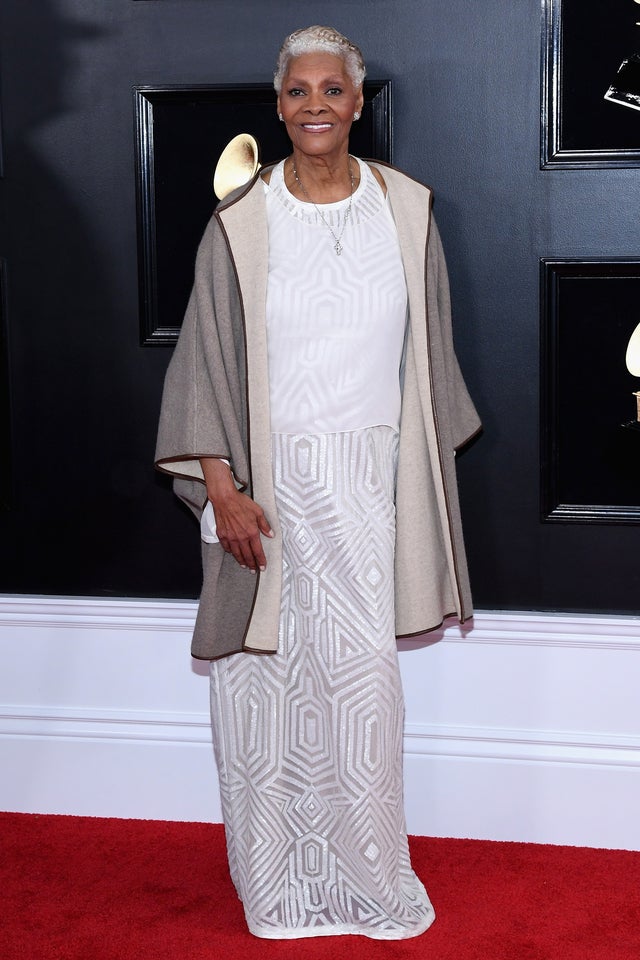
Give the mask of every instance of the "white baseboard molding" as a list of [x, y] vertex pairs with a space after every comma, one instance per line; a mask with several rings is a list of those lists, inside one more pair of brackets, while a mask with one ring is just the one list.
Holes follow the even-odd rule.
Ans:
[[[471, 626], [449, 625], [420, 641], [403, 642], [400, 660], [407, 701], [405, 740], [405, 800], [410, 833], [640, 849], [640, 740], [637, 702], [640, 643], [640, 619], [630, 618], [480, 612]], [[188, 648], [196, 604], [183, 602], [0, 597], [0, 806], [5, 810], [161, 819], [220, 821], [220, 809], [208, 717], [206, 664], [189, 661]]]

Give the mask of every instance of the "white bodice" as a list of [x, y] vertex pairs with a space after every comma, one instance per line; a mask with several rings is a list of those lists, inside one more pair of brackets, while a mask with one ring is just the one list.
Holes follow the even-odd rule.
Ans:
[[[399, 426], [401, 397], [399, 376], [407, 314], [406, 284], [396, 231], [388, 201], [367, 164], [351, 159], [360, 166], [361, 180], [353, 195], [350, 215], [343, 232], [344, 219], [350, 199], [318, 206], [300, 201], [289, 192], [283, 180], [283, 162], [274, 167], [266, 194], [269, 240], [269, 268], [266, 310], [272, 433], [332, 433], [379, 425]], [[339, 236], [343, 251], [338, 257], [334, 247], [335, 238]]]
[[[359, 162], [361, 180], [353, 195], [351, 213], [343, 233], [342, 228], [349, 199], [321, 206], [325, 224], [314, 204], [297, 201], [284, 185], [282, 162], [273, 169], [269, 185], [265, 185], [269, 238], [269, 266], [266, 311], [272, 434], [324, 434], [353, 431], [382, 424], [399, 430], [401, 399], [400, 374], [407, 315], [407, 290], [396, 230], [389, 203], [367, 165]], [[201, 521], [202, 540], [217, 542], [212, 504], [207, 502]], [[335, 240], [325, 223], [329, 223], [344, 248], [339, 257], [334, 250]]]

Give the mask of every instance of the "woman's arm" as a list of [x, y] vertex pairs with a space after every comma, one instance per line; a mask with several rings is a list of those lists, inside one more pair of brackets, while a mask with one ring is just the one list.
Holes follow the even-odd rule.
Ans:
[[257, 568], [263, 572], [266, 568], [266, 560], [261, 541], [261, 534], [273, 538], [273, 533], [261, 507], [247, 495], [239, 491], [235, 484], [231, 470], [225, 461], [214, 457], [200, 458], [207, 491], [207, 495], [212, 504], [216, 523], [216, 534], [224, 550], [231, 553], [239, 564], [255, 573]]

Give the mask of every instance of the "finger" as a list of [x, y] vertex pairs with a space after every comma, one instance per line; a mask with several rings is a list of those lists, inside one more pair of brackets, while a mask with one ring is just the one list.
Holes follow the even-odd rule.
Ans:
[[259, 514], [256, 519], [257, 519], [258, 526], [261, 533], [273, 539], [274, 534], [272, 529], [269, 524], [264, 514]]
[[239, 539], [230, 541], [232, 551], [238, 560], [241, 566], [249, 568], [254, 573], [259, 568], [263, 571], [266, 567], [266, 561], [262, 547], [259, 534], [258, 532]]
[[226, 537], [219, 536], [219, 541], [224, 551], [231, 554], [241, 567], [246, 568], [247, 565], [241, 551], [236, 543], [230, 540]]
[[248, 564], [241, 548], [239, 544], [233, 543], [231, 547], [230, 551], [234, 558], [237, 562], [243, 569], [247, 568]]
[[240, 566], [254, 570], [257, 566], [253, 551], [251, 544], [251, 536], [247, 534], [243, 533], [228, 537], [230, 550]]
[[266, 559], [262, 545], [262, 543], [259, 535], [257, 535], [250, 541], [253, 557], [257, 566], [262, 573], [266, 568]]

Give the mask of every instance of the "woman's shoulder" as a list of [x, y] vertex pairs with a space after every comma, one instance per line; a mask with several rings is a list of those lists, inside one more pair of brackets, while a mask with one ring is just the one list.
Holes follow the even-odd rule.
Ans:
[[259, 174], [261, 181], [267, 185], [270, 183], [272, 175], [277, 168], [283, 168], [284, 164], [284, 159], [279, 161], [273, 162], [260, 169]]
[[385, 196], [387, 195], [387, 187], [382, 171], [378, 167], [374, 166], [369, 162], [365, 161], [368, 168], [381, 188]]
[[[215, 213], [221, 213], [252, 194], [252, 191], [264, 183], [268, 184], [273, 171], [278, 164], [276, 163], [271, 163], [263, 167], [259, 167], [255, 174], [247, 181], [226, 194], [223, 199], [219, 201], [215, 209]], [[261, 195], [263, 191], [257, 190], [257, 196]]]

